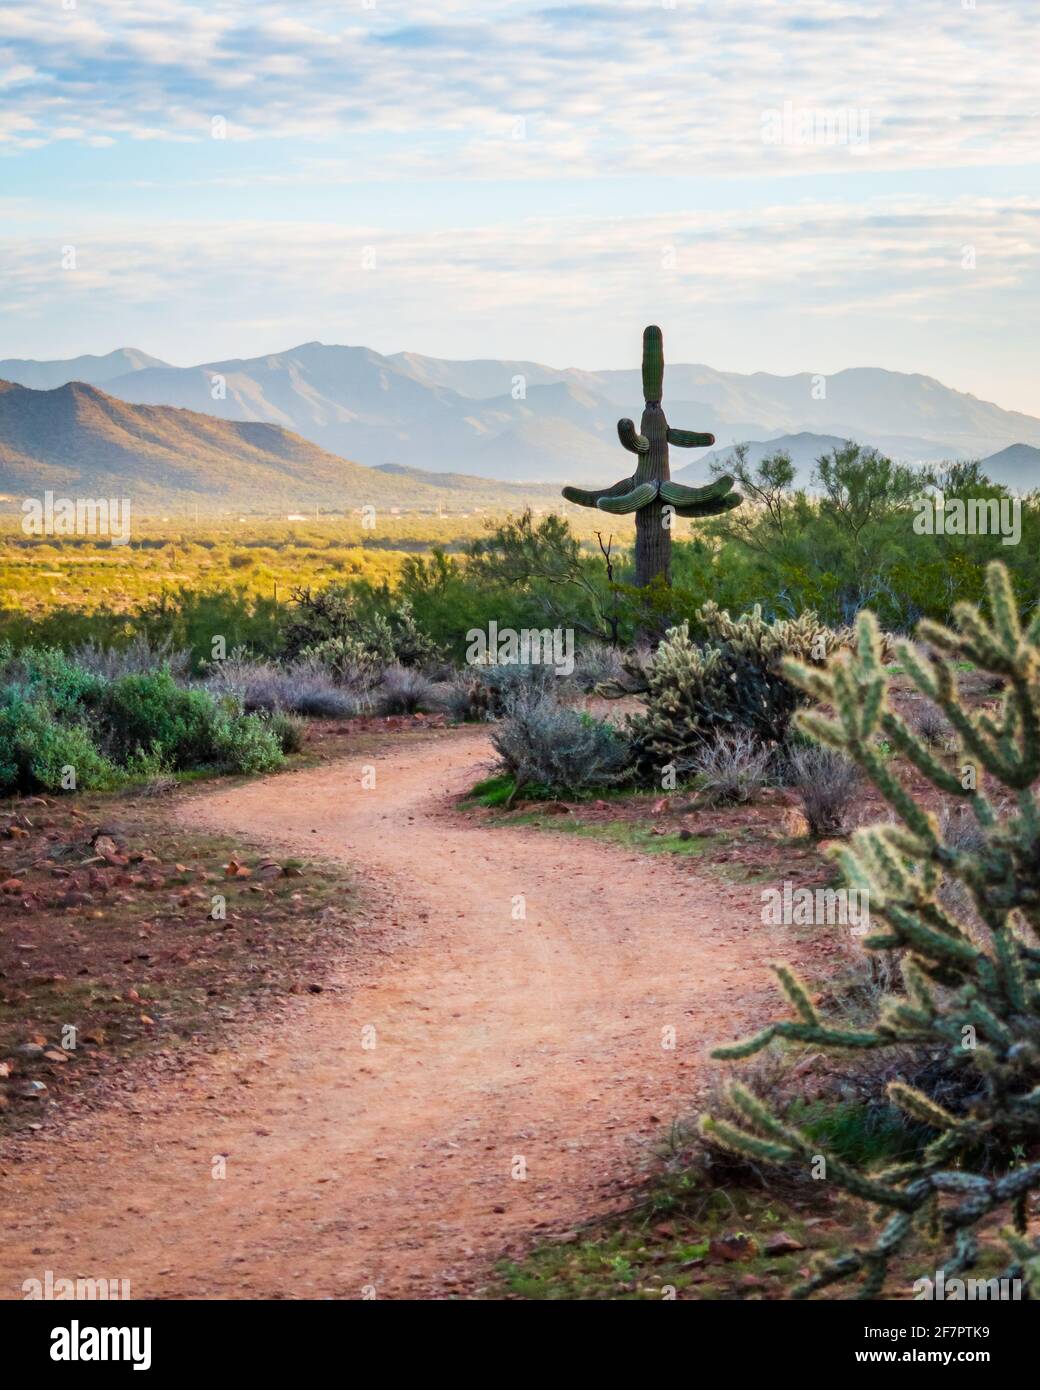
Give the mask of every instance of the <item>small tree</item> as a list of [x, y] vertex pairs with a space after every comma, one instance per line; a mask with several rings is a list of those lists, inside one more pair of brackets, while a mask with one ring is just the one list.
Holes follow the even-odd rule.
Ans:
[[[870, 910], [886, 928], [863, 942], [873, 952], [901, 951], [905, 992], [883, 999], [876, 1023], [859, 1031], [822, 1020], [803, 983], [785, 966], [776, 970], [796, 1016], [715, 1053], [718, 1058], [747, 1058], [777, 1037], [828, 1049], [938, 1048], [967, 1082], [970, 1098], [956, 1114], [901, 1080], [889, 1084], [891, 1103], [936, 1133], [919, 1158], [873, 1175], [853, 1169], [775, 1115], [743, 1086], [733, 1085], [728, 1095], [741, 1124], [705, 1117], [701, 1129], [724, 1146], [767, 1162], [786, 1163], [824, 1156], [828, 1178], [887, 1217], [872, 1247], [851, 1247], [823, 1264], [796, 1296], [857, 1276], [863, 1298], [883, 1291], [892, 1261], [920, 1225], [936, 1227], [943, 1243], [947, 1278], [976, 1266], [980, 1223], [1008, 1213], [1009, 1265], [1001, 1277], [1017, 1278], [1040, 1294], [1040, 1243], [1027, 1233], [1027, 1196], [1040, 1185], [1040, 948], [1040, 815], [1034, 786], [1040, 776], [1040, 613], [1023, 630], [1005, 567], [995, 563], [986, 571], [991, 621], [969, 603], [955, 606], [956, 632], [925, 620], [918, 631], [936, 654], [928, 661], [906, 643], [899, 656], [921, 692], [942, 708], [961, 741], [961, 766], [953, 771], [890, 707], [876, 619], [867, 612], [859, 617], [857, 653], [835, 658], [823, 671], [788, 662], [789, 677], [836, 713], [805, 712], [798, 719], [807, 733], [856, 761], [896, 813], [899, 822], [863, 828], [837, 853], [849, 884], [868, 890]], [[967, 804], [978, 826], [978, 837], [945, 838], [938, 819], [913, 800], [875, 744], [879, 734], [943, 793]], [[1000, 711], [967, 712], [958, 697], [954, 663], [965, 659], [1007, 683]], [[985, 787], [983, 774], [1014, 799], [1015, 813], [1002, 819]], [[963, 886], [963, 894], [940, 892], [951, 880]]]

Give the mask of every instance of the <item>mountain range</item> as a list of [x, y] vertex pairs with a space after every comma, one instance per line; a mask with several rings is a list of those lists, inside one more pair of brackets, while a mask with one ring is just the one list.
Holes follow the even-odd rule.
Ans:
[[[193, 412], [234, 427], [222, 440], [255, 466], [254, 450], [272, 450], [282, 498], [308, 474], [303, 443], [316, 447], [309, 497], [331, 485], [329, 456], [377, 469], [387, 464], [410, 471], [411, 487], [427, 486], [430, 472], [482, 478], [498, 483], [611, 483], [632, 469], [615, 436], [618, 416], [640, 417], [642, 396], [639, 368], [594, 371], [559, 369], [524, 360], [448, 360], [404, 352], [384, 356], [370, 349], [310, 342], [280, 353], [176, 367], [133, 348], [63, 361], [0, 360], [0, 379], [46, 392], [79, 381], [129, 405]], [[827, 376], [723, 372], [704, 365], [668, 363], [665, 380], [667, 417], [678, 427], [715, 433], [715, 453], [673, 454], [673, 475], [690, 482], [706, 478], [709, 464], [740, 441], [752, 441], [752, 457], [774, 448], [788, 448], [805, 483], [816, 456], [850, 437], [904, 461], [984, 458], [1008, 473], [994, 478], [1020, 488], [1040, 484], [1040, 475], [1028, 450], [1040, 448], [1040, 420], [954, 390], [927, 376], [856, 367]], [[207, 481], [201, 474], [177, 478], [175, 461], [167, 458], [173, 482], [197, 489]], [[189, 427], [195, 449], [217, 445], [200, 423]], [[291, 446], [262, 431], [276, 427], [298, 438]], [[13, 442], [0, 432], [0, 466]]]
[[[273, 355], [212, 361], [189, 367], [174, 367], [133, 348], [64, 362], [0, 361], [0, 378], [39, 388], [80, 379], [130, 403], [183, 407], [228, 420], [276, 423], [329, 451], [370, 466], [386, 463], [501, 478], [558, 482], [600, 479], [602, 463], [620, 463], [615, 431], [618, 414], [638, 418], [643, 402], [638, 368], [598, 371], [558, 369], [525, 360], [448, 360], [407, 353], [382, 355], [370, 349], [312, 342]], [[723, 372], [703, 365], [667, 364], [665, 409], [678, 427], [714, 432], [721, 447], [743, 440], [765, 441], [802, 432], [857, 439], [900, 458], [927, 460], [987, 456], [1012, 444], [1040, 445], [1040, 420], [955, 391], [930, 377], [871, 368], [850, 368], [825, 378], [806, 373], [785, 376]]]
[[429, 511], [555, 505], [558, 490], [459, 477], [367, 468], [334, 455], [280, 426], [252, 421], [228, 421], [188, 410], [130, 404], [80, 381], [42, 391], [0, 381], [0, 495], [11, 505], [51, 490], [56, 496], [127, 497], [143, 512], [193, 505], [211, 509], [293, 513], [301, 509], [350, 510], [366, 505]]

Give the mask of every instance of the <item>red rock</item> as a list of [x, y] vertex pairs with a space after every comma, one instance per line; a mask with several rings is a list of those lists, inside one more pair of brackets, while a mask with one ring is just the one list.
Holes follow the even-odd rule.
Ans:
[[770, 1255], [786, 1254], [801, 1251], [806, 1248], [804, 1244], [784, 1231], [780, 1231], [766, 1240], [764, 1248], [766, 1253]]
[[746, 1233], [738, 1232], [710, 1240], [709, 1253], [710, 1258], [727, 1262], [733, 1262], [756, 1257], [759, 1252], [758, 1244], [754, 1237]]

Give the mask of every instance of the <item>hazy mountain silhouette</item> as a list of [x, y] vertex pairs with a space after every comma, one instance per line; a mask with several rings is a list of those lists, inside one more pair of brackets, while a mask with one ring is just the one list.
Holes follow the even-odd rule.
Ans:
[[[616, 442], [618, 416], [640, 417], [642, 393], [638, 368], [597, 371], [553, 368], [523, 360], [447, 360], [404, 352], [385, 356], [370, 349], [312, 342], [275, 354], [173, 368], [130, 348], [104, 357], [49, 363], [7, 361], [0, 368], [7, 379], [31, 385], [57, 385], [57, 378], [104, 381], [105, 391], [129, 403], [182, 407], [230, 421], [267, 422], [295, 432], [321, 448], [370, 466], [393, 462], [407, 467], [514, 480], [554, 482], [614, 481], [630, 463]], [[923, 461], [996, 455], [1012, 444], [1040, 447], [1040, 420], [950, 389], [929, 376], [853, 367], [829, 376], [725, 373], [704, 365], [669, 362], [666, 374], [666, 408], [676, 426], [714, 432], [721, 449], [745, 439], [770, 446], [783, 437], [821, 436], [870, 444], [897, 458]], [[676, 455], [674, 467], [701, 477], [704, 454]]]

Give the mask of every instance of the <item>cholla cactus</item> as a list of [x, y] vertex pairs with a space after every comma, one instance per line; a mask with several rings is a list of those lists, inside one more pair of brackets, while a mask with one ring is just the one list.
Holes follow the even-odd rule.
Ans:
[[784, 657], [823, 663], [834, 648], [835, 637], [811, 609], [794, 619], [765, 620], [759, 606], [735, 619], [711, 601], [700, 608], [695, 616], [707, 635], [706, 644], [692, 641], [686, 622], [668, 631], [653, 656], [626, 663], [627, 683], [600, 689], [606, 694], [646, 692], [646, 712], [630, 721], [641, 764], [685, 770], [692, 766], [704, 742], [727, 730], [748, 729], [766, 742], [783, 742], [792, 715], [805, 696], [780, 673], [779, 666]]
[[638, 433], [631, 418], [618, 421], [618, 434], [622, 446], [639, 457], [635, 473], [605, 489], [587, 490], [567, 486], [562, 489], [563, 497], [572, 502], [616, 515], [636, 513], [636, 584], [642, 588], [658, 576], [670, 581], [670, 530], [665, 517], [665, 506], [680, 517], [702, 517], [724, 512], [740, 504], [742, 497], [730, 491], [734, 479], [726, 475], [702, 487], [692, 488], [669, 480], [669, 443], [678, 447], [707, 447], [715, 442], [714, 435], [670, 428], [662, 408], [664, 359], [661, 328], [651, 325], [644, 329], [642, 367], [645, 406]]
[[[884, 1290], [891, 1262], [922, 1222], [937, 1228], [943, 1237], [946, 1278], [975, 1267], [979, 1251], [977, 1227], [1002, 1212], [1010, 1216], [1008, 1277], [1040, 1295], [1040, 1242], [1028, 1236], [1027, 1198], [1040, 1184], [1040, 838], [1040, 820], [1035, 787], [1040, 774], [1040, 611], [1022, 628], [1005, 567], [993, 563], [987, 573], [990, 622], [968, 603], [954, 607], [955, 631], [924, 621], [917, 632], [936, 655], [929, 661], [907, 643], [899, 655], [919, 690], [943, 710], [961, 742], [958, 769], [939, 759], [890, 706], [876, 620], [868, 613], [858, 619], [858, 650], [820, 671], [792, 663], [788, 674], [836, 715], [803, 712], [799, 722], [815, 739], [845, 751], [877, 786], [899, 820], [862, 829], [838, 855], [849, 885], [868, 890], [871, 913], [886, 929], [863, 942], [872, 951], [901, 950], [905, 993], [887, 997], [872, 1028], [848, 1029], [821, 1019], [804, 986], [786, 967], [777, 972], [796, 1016], [714, 1054], [726, 1058], [746, 1058], [777, 1037], [828, 1049], [937, 1048], [968, 1083], [969, 1101], [955, 1114], [901, 1080], [887, 1087], [892, 1104], [936, 1132], [920, 1158], [879, 1173], [861, 1173], [824, 1152], [829, 1178], [888, 1217], [872, 1246], [851, 1248], [825, 1263], [796, 1293], [805, 1294], [841, 1280], [859, 1278], [861, 1296], [871, 1297]], [[780, 1120], [743, 1087], [734, 1085], [729, 1097], [741, 1124], [715, 1118], [701, 1121], [706, 1134], [735, 1151], [780, 1164], [807, 1160], [821, 1153], [818, 1143]], [[943, 793], [969, 808], [979, 829], [975, 844], [946, 839], [939, 820], [916, 803], [878, 751], [879, 734]], [[964, 659], [1006, 681], [1000, 712], [967, 712], [958, 697], [954, 664]], [[1016, 813], [1002, 820], [991, 796], [998, 786], [1013, 796]], [[994, 1167], [978, 1172], [977, 1154], [984, 1149], [997, 1158]], [[962, 892], [942, 892], [952, 881]]]

